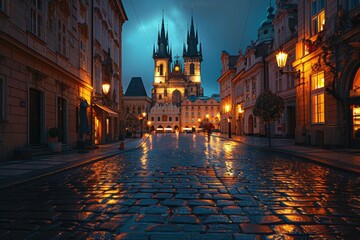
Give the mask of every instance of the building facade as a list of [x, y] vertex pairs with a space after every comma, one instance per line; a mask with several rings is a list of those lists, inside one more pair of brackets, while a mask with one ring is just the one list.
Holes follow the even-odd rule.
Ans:
[[360, 67], [359, 53], [360, 45], [360, 1], [346, 0], [337, 1], [333, 0], [326, 1], [320, 0], [307, 1], [301, 0], [298, 4], [298, 9], [305, 9], [298, 12], [298, 36], [296, 46], [296, 60], [291, 64], [300, 74], [297, 90], [297, 105], [298, 111], [296, 134], [296, 142], [300, 144], [306, 144], [322, 146], [359, 146], [359, 121], [360, 103], [359, 99]]
[[198, 130], [200, 124], [204, 119], [208, 119], [214, 126], [218, 131], [220, 128], [220, 95], [214, 95], [210, 97], [198, 97], [192, 96], [184, 100], [181, 105], [181, 131], [190, 131], [194, 132], [194, 131]]
[[272, 47], [272, 51], [266, 59], [268, 64], [269, 88], [272, 92], [283, 98], [285, 103], [285, 108], [281, 118], [274, 123], [274, 128], [273, 132], [276, 137], [289, 138], [295, 138], [296, 120], [297, 115], [296, 104], [296, 85], [299, 84], [296, 80], [296, 74], [289, 74], [285, 72], [293, 72], [294, 70], [291, 65], [286, 66], [285, 68], [280, 70], [277, 64], [276, 55], [279, 49], [287, 52], [289, 61], [290, 59], [295, 60], [295, 47], [297, 40], [298, 29], [297, 28], [297, 0], [287, 1], [286, 3], [282, 1], [278, 1], [276, 14], [272, 22], [274, 30], [274, 41]]
[[[122, 94], [121, 73], [121, 39], [122, 25], [127, 19], [126, 14], [121, 1], [1, 1], [0, 16], [0, 132], [2, 161], [12, 159], [16, 148], [39, 146], [47, 147], [48, 140], [48, 129], [55, 127], [60, 129], [59, 141], [75, 147], [80, 139], [80, 102], [86, 100], [89, 106], [86, 112], [92, 127], [86, 132], [93, 133], [85, 136], [92, 142], [99, 143], [115, 139], [118, 131], [118, 125], [117, 121], [122, 108], [120, 99]], [[101, 85], [104, 80], [111, 85], [110, 94], [105, 98], [95, 97], [101, 94]]]
[[258, 120], [253, 114], [253, 109], [257, 98], [263, 91], [269, 87], [268, 65], [265, 60], [269, 53], [273, 40], [274, 36], [272, 24], [274, 7], [269, 6], [267, 18], [262, 23], [258, 30], [258, 38], [254, 43], [253, 40], [246, 49], [244, 54], [240, 51], [238, 55], [231, 55], [223, 51], [221, 56], [222, 66], [222, 74], [219, 78], [221, 101], [221, 132], [229, 132], [229, 126], [232, 133], [251, 135], [266, 135], [265, 125]]
[[170, 103], [156, 103], [151, 109], [148, 115], [148, 126], [150, 131], [155, 131], [159, 133], [172, 132], [179, 132], [180, 130], [180, 116], [181, 114], [180, 109], [177, 105]]
[[[148, 96], [146, 91], [141, 77], [133, 77], [130, 82], [123, 97], [124, 112], [125, 124], [125, 128], [129, 129], [133, 125], [132, 121], [138, 121], [139, 124], [143, 124], [143, 129], [147, 128], [146, 127], [148, 117], [152, 104], [152, 100]], [[145, 119], [143, 119], [143, 113], [145, 113]]]

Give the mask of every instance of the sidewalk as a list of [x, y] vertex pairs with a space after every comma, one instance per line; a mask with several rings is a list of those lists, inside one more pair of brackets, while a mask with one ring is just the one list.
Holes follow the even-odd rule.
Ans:
[[125, 150], [119, 150], [119, 142], [103, 145], [99, 145], [98, 149], [81, 152], [77, 149], [74, 150], [68, 153], [42, 156], [33, 158], [30, 160], [25, 160], [11, 161], [4, 164], [0, 165], [0, 189], [8, 187], [28, 181], [46, 176], [54, 173], [63, 171], [71, 168], [117, 155], [121, 153], [135, 149], [141, 146], [147, 139], [149, 135], [146, 135], [142, 138], [125, 139]]
[[[360, 173], [360, 149], [335, 149], [331, 150], [323, 149], [318, 147], [310, 146], [299, 146], [295, 145], [294, 139], [282, 139], [272, 138], [271, 141], [272, 147], [269, 147], [268, 137], [242, 136], [236, 135], [232, 135], [232, 140], [238, 142], [248, 145], [262, 147], [272, 151], [282, 152], [296, 157], [303, 158], [309, 160], [318, 162], [338, 168], [358, 173]], [[227, 134], [217, 133], [213, 133], [213, 135], [219, 137], [229, 139]]]

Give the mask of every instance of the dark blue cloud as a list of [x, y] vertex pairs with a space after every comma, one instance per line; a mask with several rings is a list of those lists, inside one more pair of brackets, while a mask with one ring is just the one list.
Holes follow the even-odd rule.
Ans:
[[199, 34], [199, 39], [202, 44], [203, 55], [202, 72], [202, 84], [206, 95], [210, 95], [213, 93], [219, 93], [219, 87], [217, 81], [220, 75], [221, 66], [220, 57], [222, 50], [225, 50], [231, 54], [237, 54], [239, 50], [244, 50], [251, 40], [256, 40], [258, 28], [267, 15], [268, 0], [123, 0], [125, 10], [129, 19], [123, 26], [123, 84], [125, 92], [132, 76], [142, 76], [149, 97], [152, 89], [154, 63], [152, 57], [152, 53], [153, 47], [157, 40], [157, 34], [160, 27], [163, 12], [164, 12], [165, 26], [169, 33], [169, 42], [173, 52], [173, 56], [177, 55], [182, 56], [182, 49], [190, 23], [192, 13], [193, 13], [195, 29], [197, 29]]

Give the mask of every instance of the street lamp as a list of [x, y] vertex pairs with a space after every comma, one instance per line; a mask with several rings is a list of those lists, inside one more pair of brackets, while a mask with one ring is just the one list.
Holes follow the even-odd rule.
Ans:
[[91, 102], [90, 107], [91, 105], [90, 118], [90, 140], [91, 146], [93, 143], [93, 107], [97, 99], [102, 99], [106, 98], [106, 97], [110, 90], [110, 83], [105, 81], [102, 84], [102, 92], [103, 94], [99, 96], [93, 96], [91, 93]]
[[141, 132], [140, 131], [141, 134], [141, 138], [143, 135], [143, 120], [144, 120], [146, 116], [146, 112], [142, 112], [142, 116], [140, 116], [141, 124], [141, 130], [140, 128]]
[[230, 116], [227, 118], [228, 122], [228, 129], [229, 127], [228, 133], [228, 137], [231, 138], [231, 121], [232, 117]]
[[276, 55], [277, 64], [280, 69], [280, 73], [283, 74], [289, 74], [293, 76], [297, 79], [301, 79], [300, 78], [301, 73], [300, 70], [296, 71], [285, 71], [282, 69], [286, 66], [286, 62], [287, 60], [288, 54], [282, 50], [280, 50]]
[[147, 124], [149, 134], [150, 133], [150, 129], [151, 121], [148, 121]]

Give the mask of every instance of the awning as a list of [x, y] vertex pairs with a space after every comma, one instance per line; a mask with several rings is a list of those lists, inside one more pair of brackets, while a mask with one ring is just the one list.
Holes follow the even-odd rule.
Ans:
[[105, 106], [98, 104], [94, 104], [101, 109], [106, 112], [112, 117], [118, 117], [118, 113], [117, 113]]

